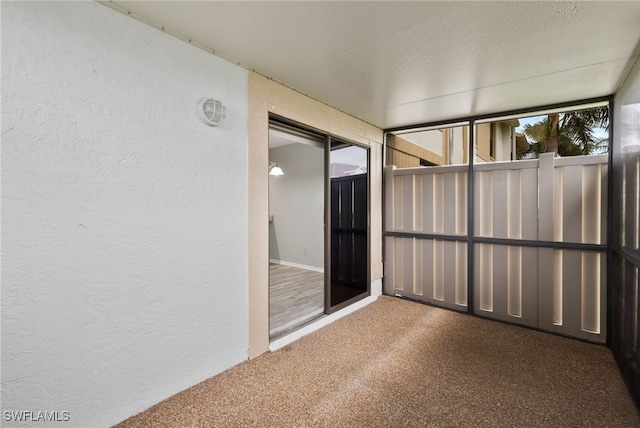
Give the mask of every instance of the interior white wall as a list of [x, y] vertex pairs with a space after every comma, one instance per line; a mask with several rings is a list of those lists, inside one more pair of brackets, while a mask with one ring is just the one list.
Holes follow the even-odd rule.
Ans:
[[[247, 358], [248, 344], [247, 71], [94, 2], [2, 2], [2, 411], [69, 411], [69, 427], [110, 426]], [[205, 96], [217, 97], [227, 106], [227, 117], [219, 128], [206, 127], [196, 115], [196, 101]], [[3, 416], [2, 426], [47, 426], [41, 422], [12, 424]]]
[[324, 148], [298, 143], [269, 149], [269, 160], [278, 164], [284, 171], [284, 176], [269, 176], [269, 193], [270, 215], [273, 215], [273, 221], [270, 225], [269, 248], [269, 258], [322, 271], [324, 267]]

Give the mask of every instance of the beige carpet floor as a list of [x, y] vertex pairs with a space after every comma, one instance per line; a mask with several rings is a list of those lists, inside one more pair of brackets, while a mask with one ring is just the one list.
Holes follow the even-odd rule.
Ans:
[[411, 427], [639, 427], [640, 418], [608, 348], [389, 297], [381, 297], [374, 303], [276, 352], [268, 353], [239, 365], [174, 396], [119, 425], [123, 427]]

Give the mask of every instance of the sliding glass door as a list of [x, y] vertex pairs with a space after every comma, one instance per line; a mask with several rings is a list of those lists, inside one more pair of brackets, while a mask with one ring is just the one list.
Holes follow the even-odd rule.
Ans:
[[280, 337], [369, 294], [369, 253], [368, 202], [369, 198], [368, 149], [363, 148], [273, 117], [270, 122], [269, 141], [269, 326], [271, 340]]

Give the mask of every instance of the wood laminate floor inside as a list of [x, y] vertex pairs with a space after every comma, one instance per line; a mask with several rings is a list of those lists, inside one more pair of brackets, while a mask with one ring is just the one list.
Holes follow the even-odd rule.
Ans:
[[280, 264], [270, 264], [269, 307], [270, 334], [271, 338], [280, 336], [324, 314], [324, 273]]

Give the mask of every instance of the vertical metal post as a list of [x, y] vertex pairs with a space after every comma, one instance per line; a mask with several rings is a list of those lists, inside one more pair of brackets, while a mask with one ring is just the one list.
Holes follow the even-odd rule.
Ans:
[[516, 134], [515, 127], [510, 127], [510, 133], [511, 151], [510, 160], [512, 161], [517, 160], [517, 153]]
[[474, 173], [474, 168], [475, 124], [475, 120], [469, 120], [468, 160], [467, 199], [467, 246], [467, 313], [474, 314]]
[[614, 184], [615, 174], [613, 169], [614, 141], [614, 96], [610, 96], [608, 105], [609, 115], [609, 129], [608, 168], [607, 186], [608, 190], [607, 199], [607, 251], [606, 255], [607, 259], [606, 264], [607, 271], [606, 308], [606, 346], [611, 348], [612, 322], [612, 287], [614, 286], [613, 275], [613, 250], [612, 246], [613, 222]]
[[387, 231], [386, 224], [386, 208], [388, 200], [388, 196], [386, 190], [386, 166], [387, 140], [388, 132], [383, 132], [382, 157], [382, 162], [381, 166], [382, 176], [381, 186], [382, 190], [381, 199], [381, 221], [382, 231], [381, 235], [382, 265], [382, 294], [390, 294], [386, 292], [386, 274], [388, 271], [390, 262], [386, 256], [387, 243], [387, 239], [383, 233]]
[[325, 178], [324, 189], [325, 194], [324, 197], [325, 204], [324, 213], [324, 229], [325, 233], [324, 246], [324, 275], [325, 287], [324, 298], [325, 314], [331, 314], [331, 190], [330, 167], [331, 146], [332, 140], [331, 136], [327, 135], [326, 137], [324, 163], [324, 180]]
[[[367, 219], [366, 223], [367, 233], [367, 274], [367, 291], [369, 297], [372, 293], [371, 286], [371, 268], [372, 264], [371, 259], [371, 247], [372, 249], [371, 240], [371, 182], [372, 178], [371, 167], [371, 160], [372, 150], [374, 150], [374, 146], [372, 146], [366, 150], [367, 154], [366, 155], [367, 159], [366, 163], [367, 173], [366, 183], [367, 183], [366, 195], [367, 201], [366, 205], [367, 213]], [[381, 245], [384, 240], [381, 232]], [[383, 187], [379, 190], [383, 193]]]
[[[394, 279], [395, 265], [395, 237], [383, 236], [383, 240], [384, 244], [383, 249], [384, 264], [383, 268], [383, 288], [384, 294], [395, 296], [395, 283]], [[395, 199], [394, 190], [394, 177], [393, 172], [396, 166], [385, 166], [383, 174], [384, 180], [383, 190], [384, 188], [385, 202], [383, 212], [383, 230], [386, 232], [393, 231], [394, 219], [394, 203]]]

